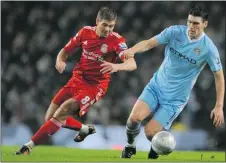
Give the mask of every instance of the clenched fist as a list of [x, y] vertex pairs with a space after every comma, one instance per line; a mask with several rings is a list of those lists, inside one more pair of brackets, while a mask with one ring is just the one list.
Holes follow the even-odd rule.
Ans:
[[62, 61], [56, 61], [56, 65], [55, 66], [57, 70], [60, 74], [63, 73], [64, 69], [65, 71], [66, 63]]
[[125, 60], [128, 60], [129, 58], [133, 58], [135, 54], [133, 50], [131, 49], [133, 48], [129, 48], [129, 49], [123, 51], [122, 54], [123, 55]]

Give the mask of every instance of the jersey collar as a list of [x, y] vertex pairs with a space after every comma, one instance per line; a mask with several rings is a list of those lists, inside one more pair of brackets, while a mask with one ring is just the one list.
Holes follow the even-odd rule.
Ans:
[[189, 42], [196, 42], [200, 40], [204, 37], [205, 33], [203, 32], [201, 36], [197, 39], [195, 39], [191, 40], [188, 34], [188, 29], [187, 27], [186, 33], [187, 39], [188, 37]]

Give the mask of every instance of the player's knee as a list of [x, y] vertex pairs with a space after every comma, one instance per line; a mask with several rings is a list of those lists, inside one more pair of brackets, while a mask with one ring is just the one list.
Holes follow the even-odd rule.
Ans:
[[141, 125], [142, 124], [138, 121], [130, 121], [130, 119], [128, 119], [126, 125], [128, 129], [139, 129]]
[[46, 122], [51, 119], [54, 114], [54, 112], [51, 112], [51, 108], [48, 108], [48, 109], [45, 115], [45, 122]]
[[76, 101], [77, 100], [72, 99], [68, 99], [70, 100], [65, 101], [57, 111], [55, 115], [53, 115], [57, 118], [59, 118], [63, 116], [70, 115], [74, 115], [77, 110], [78, 110], [79, 106]]
[[141, 120], [138, 115], [134, 114], [131, 114], [128, 120], [128, 122], [130, 122], [132, 124], [138, 124], [142, 121]]
[[47, 121], [51, 119], [59, 107], [60, 106], [54, 103], [51, 103], [47, 111], [46, 112], [45, 117], [45, 121]]
[[45, 116], [45, 122], [46, 122], [52, 118], [47, 114]]
[[69, 114], [69, 109], [65, 107], [61, 106], [54, 114], [53, 117], [61, 123], [64, 124], [66, 119]]

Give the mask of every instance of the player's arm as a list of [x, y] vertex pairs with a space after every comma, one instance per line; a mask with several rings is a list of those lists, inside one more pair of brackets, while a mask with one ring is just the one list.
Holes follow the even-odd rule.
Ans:
[[225, 87], [224, 77], [223, 70], [219, 70], [221, 71], [214, 72], [215, 83], [217, 96], [216, 101], [216, 106], [218, 106], [222, 108], [223, 108], [224, 99]]
[[212, 112], [211, 113], [210, 118], [213, 119], [213, 123], [215, 127], [217, 127], [221, 126], [224, 122], [223, 105], [224, 101], [225, 87], [224, 77], [223, 70], [219, 70], [219, 71], [214, 72], [215, 83], [216, 89], [216, 103], [214, 108]]
[[136, 69], [137, 67], [136, 63], [134, 58], [130, 58], [126, 60], [122, 63], [118, 64], [118, 71], [132, 71]]
[[130, 48], [133, 53], [136, 54], [134, 53], [139, 53], [147, 51], [159, 45], [158, 40], [154, 37], [152, 37], [152, 38], [148, 40], [144, 40], [138, 43], [131, 48]]
[[119, 71], [132, 71], [136, 69], [137, 67], [136, 63], [134, 59], [135, 58], [128, 58], [130, 59], [126, 60], [122, 63], [116, 64], [104, 61], [101, 65], [103, 68], [99, 71], [104, 74], [105, 73], [113, 73]]
[[64, 47], [64, 48], [61, 49], [57, 56], [56, 63], [56, 65], [55, 66], [59, 73], [62, 73], [65, 69], [66, 65], [66, 61], [69, 55], [71, 55], [74, 51], [75, 49], [81, 45], [81, 38], [83, 31], [83, 29], [82, 29], [76, 34], [77, 35], [73, 37]]
[[136, 53], [139, 53], [147, 51], [159, 45], [158, 40], [154, 37], [152, 37], [152, 38], [148, 40], [144, 40], [136, 44], [132, 47], [124, 51], [123, 54], [125, 57], [125, 59], [133, 58]]
[[68, 55], [69, 55], [67, 51], [63, 50], [65, 49], [63, 47], [58, 54], [57, 57], [56, 61], [56, 65], [55, 66], [58, 72], [61, 73], [65, 70], [66, 65], [66, 61], [68, 57]]
[[212, 111], [211, 112], [210, 117], [213, 121], [213, 125], [216, 127], [218, 127], [224, 122], [223, 105], [224, 95], [225, 87], [224, 82], [224, 78], [221, 61], [220, 60], [220, 56], [218, 50], [216, 46], [210, 43], [209, 46], [209, 51], [207, 55], [207, 62], [211, 70], [214, 74], [216, 90], [216, 104]]
[[136, 44], [132, 47], [124, 51], [125, 60], [131, 57], [134, 57], [135, 54], [138, 53], [144, 52], [149, 50], [159, 45], [163, 44], [167, 44], [169, 42], [173, 35], [174, 29], [175, 31], [175, 26], [169, 26], [171, 27], [167, 28], [157, 35], [148, 40], [144, 40]]

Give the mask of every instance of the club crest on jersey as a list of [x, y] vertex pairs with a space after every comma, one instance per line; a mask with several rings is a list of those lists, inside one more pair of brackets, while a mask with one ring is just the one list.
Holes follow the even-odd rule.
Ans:
[[100, 51], [103, 53], [107, 53], [107, 48], [108, 48], [107, 44], [103, 44], [101, 47]]
[[220, 58], [218, 56], [216, 59], [217, 64], [219, 65], [221, 62], [220, 63]]
[[194, 49], [195, 53], [199, 55], [200, 53], [200, 49], [198, 48], [196, 48]]

